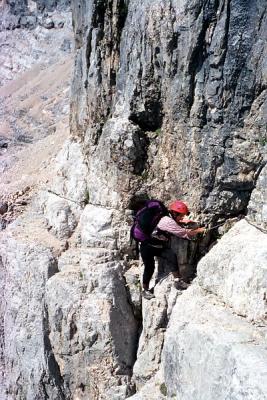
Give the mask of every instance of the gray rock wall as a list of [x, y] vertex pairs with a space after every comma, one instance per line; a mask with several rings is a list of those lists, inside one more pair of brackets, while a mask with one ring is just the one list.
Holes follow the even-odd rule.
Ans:
[[[237, 1], [187, 1], [183, 2], [134, 0], [127, 2], [81, 2], [80, 8], [74, 7], [74, 28], [76, 44], [76, 60], [72, 89], [71, 118], [72, 134], [83, 142], [84, 155], [88, 160], [89, 173], [87, 180], [91, 201], [105, 207], [126, 208], [135, 194], [144, 192], [167, 201], [173, 198], [181, 197], [188, 201], [193, 211], [209, 222], [245, 214], [259, 171], [264, 166], [266, 111], [266, 73], [265, 69], [266, 6], [261, 2]], [[198, 329], [197, 315], [201, 312], [195, 306], [194, 292], [176, 299], [168, 280], [157, 287], [155, 300], [143, 305], [143, 328], [132, 376], [139, 392], [132, 398], [147, 399], [147, 390], [177, 398], [205, 398], [216, 395], [230, 399], [266, 397], [266, 388], [251, 371], [251, 387], [246, 386], [247, 369], [251, 363], [249, 356], [242, 366], [242, 354], [246, 350], [261, 367], [261, 377], [267, 372], [263, 364], [266, 355], [248, 346], [241, 347], [244, 340], [250, 341], [254, 334], [260, 336], [259, 345], [264, 350], [264, 334], [258, 331], [252, 332], [248, 320], [243, 325], [226, 307], [221, 335], [212, 331], [218, 322], [212, 320], [212, 313], [218, 312], [223, 301], [243, 315], [252, 319], [264, 319], [266, 305], [264, 300], [266, 255], [259, 241], [260, 260], [256, 261], [254, 245], [241, 251], [249, 235], [245, 224], [244, 234], [237, 237], [234, 250], [226, 250], [233, 244], [230, 236], [224, 251], [223, 245], [213, 252], [207, 260], [204, 269], [199, 268], [201, 291], [204, 287], [203, 318]], [[191, 377], [191, 365], [203, 362], [197, 337], [202, 335], [202, 323], [204, 357], [202, 369], [208, 368], [204, 377], [197, 367]], [[187, 318], [177, 327], [175, 323], [178, 313], [182, 314], [188, 310]], [[212, 309], [212, 299], [205, 297], [209, 291], [214, 291], [214, 303], [218, 302], [218, 309]], [[151, 385], [159, 368], [162, 377]], [[228, 332], [232, 323], [236, 324], [232, 337]], [[210, 351], [215, 353], [209, 361], [205, 357]], [[229, 382], [233, 364], [237, 370]], [[257, 269], [253, 268], [249, 260], [255, 261]], [[214, 360], [219, 362], [213, 374]], [[245, 386], [243, 392], [236, 380]], [[259, 243], [255, 235], [251, 243]], [[208, 273], [212, 264], [214, 273]], [[250, 297], [254, 299], [250, 302], [245, 301]], [[251, 255], [246, 257], [246, 249]], [[171, 311], [175, 301], [177, 306]], [[225, 357], [225, 349], [230, 350]], [[246, 271], [242, 277], [243, 266]]]
[[[73, 3], [76, 49], [75, 71], [72, 88], [71, 120], [73, 134], [81, 136], [92, 167], [100, 157], [105, 158], [100, 170], [115, 169], [119, 184], [111, 184], [116, 191], [123, 193], [122, 200], [125, 205], [133, 193], [142, 190], [166, 200], [176, 197], [182, 197], [191, 203], [193, 210], [209, 215], [236, 215], [245, 212], [258, 170], [263, 161], [266, 115], [266, 74], [264, 60], [266, 52], [264, 43], [266, 15], [265, 5], [260, 1], [251, 2], [247, 1], [195, 1], [175, 2], [159, 0], [151, 2], [133, 1], [80, 2], [79, 7]], [[130, 122], [126, 132], [120, 128], [122, 119]], [[127, 184], [129, 188], [126, 194], [119, 189]], [[115, 135], [116, 141], [111, 148], [110, 140]], [[129, 142], [129, 134], [133, 135], [133, 143]], [[141, 140], [143, 153], [138, 150]]]
[[[5, 265], [4, 296], [1, 300], [4, 310], [4, 319], [3, 324], [4, 332], [4, 368], [5, 374], [2, 389], [5, 398], [9, 399], [38, 398], [43, 399], [47, 396], [62, 399], [63, 382], [60, 376], [59, 369], [52, 352], [49, 334], [46, 306], [44, 300], [44, 290], [46, 282], [57, 270], [57, 262], [50, 245], [45, 247], [37, 240], [28, 241], [28, 237], [24, 233], [26, 227], [22, 225], [17, 227], [16, 234], [5, 235], [0, 247], [3, 265]], [[41, 235], [36, 225], [32, 224], [30, 228], [32, 237]], [[30, 225], [29, 220], [26, 225]], [[3, 271], [1, 267], [1, 276]]]
[[0, 234], [0, 252], [3, 262], [0, 266], [4, 297], [0, 299], [1, 311], [0, 327], [1, 331], [1, 356], [5, 369], [5, 376], [0, 375], [4, 399], [49, 399], [96, 398], [100, 399], [115, 398], [122, 399], [134, 392], [131, 382], [132, 368], [135, 361], [140, 323], [136, 315], [124, 274], [126, 266], [121, 253], [121, 243], [125, 243], [124, 232], [118, 229], [120, 214], [118, 210], [90, 204], [84, 183], [87, 172], [87, 168], [83, 161], [80, 144], [68, 141], [59, 154], [55, 166], [55, 175], [50, 187], [42, 190], [34, 199], [27, 213]]

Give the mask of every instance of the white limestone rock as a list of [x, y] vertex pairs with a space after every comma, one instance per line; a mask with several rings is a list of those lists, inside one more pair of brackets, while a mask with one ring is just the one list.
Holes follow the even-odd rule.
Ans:
[[154, 287], [155, 298], [150, 300], [143, 299], [142, 306], [142, 313], [143, 317], [142, 332], [139, 341], [137, 357], [133, 370], [133, 379], [138, 389], [139, 389], [156, 374], [159, 368], [161, 360], [161, 353], [164, 340], [165, 331], [168, 324], [169, 317], [171, 313], [172, 308], [179, 293], [176, 289], [172, 288], [172, 284], [171, 277], [168, 277]]
[[134, 395], [130, 397], [128, 397], [128, 400], [166, 400], [167, 390], [167, 388], [162, 375], [162, 371], [161, 370], [152, 378]]
[[[267, 332], [266, 322], [267, 236], [244, 220], [235, 224], [200, 262], [198, 266], [198, 277], [190, 288], [171, 301], [171, 295], [174, 291], [168, 292], [166, 281], [156, 285], [155, 290], [156, 298], [143, 304], [143, 330], [139, 343], [138, 354], [133, 377], [137, 384], [138, 392], [132, 398], [138, 400], [146, 400], [149, 393], [158, 393], [159, 385], [166, 388], [166, 398], [184, 400], [211, 400], [215, 398], [221, 400], [244, 400], [267, 399], [266, 375], [267, 371], [267, 350], [266, 346]], [[165, 325], [166, 331], [162, 339], [159, 335], [158, 322], [165, 312]], [[163, 377], [161, 380], [155, 376], [157, 369]], [[254, 325], [249, 322], [253, 319]]]
[[178, 299], [171, 316], [169, 327], [166, 333], [164, 346], [162, 354], [162, 364], [165, 384], [167, 388], [168, 398], [176, 398], [180, 400], [226, 400], [246, 400], [267, 399], [267, 354], [266, 341], [267, 335], [266, 326], [262, 328], [249, 324], [247, 320], [237, 316], [218, 301], [215, 295], [207, 295], [199, 286], [194, 285]]
[[[253, 190], [248, 207], [248, 217], [249, 219], [263, 228], [267, 229], [267, 166], [265, 166], [261, 172], [258, 178], [256, 188]], [[265, 145], [266, 147], [266, 142]]]
[[83, 211], [80, 222], [81, 236], [81, 242], [82, 246], [87, 247], [103, 247], [111, 249], [117, 248], [117, 244], [115, 232], [112, 226], [112, 219], [114, 210], [96, 206], [92, 205], [87, 205]]
[[[101, 263], [93, 254], [94, 264], [87, 263], [87, 272], [84, 265], [82, 269], [70, 267], [50, 279], [47, 285], [46, 300], [47, 298], [50, 329], [50, 338], [53, 350], [65, 382], [73, 394], [79, 398], [79, 393], [83, 387], [83, 396], [90, 398], [108, 399], [107, 392], [109, 392], [111, 397], [120, 399], [125, 398], [129, 382], [130, 371], [134, 361], [137, 336], [137, 325], [127, 298], [127, 294], [124, 281], [122, 277], [120, 265], [113, 262]], [[87, 261], [90, 261], [90, 250], [87, 250]]]
[[44, 210], [48, 223], [48, 228], [52, 230], [53, 234], [60, 239], [66, 239], [70, 237], [74, 231], [77, 225], [80, 208], [75, 206], [75, 207], [69, 202], [53, 194], [52, 195], [48, 195]]
[[87, 168], [84, 162], [80, 143], [72, 141], [66, 141], [56, 160], [55, 171], [55, 176], [49, 188], [40, 194], [39, 199], [40, 206], [47, 220], [49, 228], [58, 239], [66, 239], [70, 237], [74, 231], [77, 225], [85, 203], [89, 201], [86, 183]]
[[32, 220], [17, 222], [13, 229], [11, 228], [0, 236], [0, 250], [3, 266], [5, 271], [4, 296], [1, 300], [5, 308], [3, 330], [4, 344], [5, 388], [9, 399], [35, 399], [39, 392], [40, 399], [44, 390], [51, 399], [61, 399], [62, 383], [51, 348], [48, 336], [48, 323], [44, 296], [46, 283], [57, 271], [56, 256], [62, 251], [61, 244], [46, 231], [36, 223], [36, 216], [32, 215]]
[[216, 295], [237, 313], [246, 317], [251, 320], [266, 320], [267, 312], [267, 235], [249, 224], [244, 219], [236, 224], [228, 233], [224, 235], [205, 257], [199, 262], [197, 274], [200, 286]]
[[82, 151], [82, 145], [74, 140], [67, 140], [56, 159], [56, 164], [55, 169], [56, 174], [51, 186], [51, 190], [68, 199], [77, 204], [83, 204], [87, 196], [86, 177], [88, 171]]

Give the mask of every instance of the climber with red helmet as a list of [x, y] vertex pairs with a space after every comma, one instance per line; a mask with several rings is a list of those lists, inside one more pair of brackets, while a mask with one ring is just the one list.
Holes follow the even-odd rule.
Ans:
[[177, 290], [185, 290], [189, 285], [181, 279], [176, 254], [170, 247], [170, 238], [172, 234], [180, 238], [189, 239], [189, 240], [198, 234], [204, 232], [206, 228], [202, 227], [194, 229], [187, 229], [180, 225], [183, 223], [192, 222], [190, 221], [185, 221], [184, 217], [190, 214], [189, 210], [186, 204], [180, 200], [176, 200], [170, 204], [168, 208], [169, 214], [162, 217], [159, 221], [151, 236], [151, 239], [141, 242], [140, 249], [141, 256], [144, 264], [143, 285], [143, 297], [149, 299], [154, 298], [153, 291], [149, 290], [149, 283], [155, 270], [155, 256], [164, 260], [169, 266], [174, 278], [174, 285]]

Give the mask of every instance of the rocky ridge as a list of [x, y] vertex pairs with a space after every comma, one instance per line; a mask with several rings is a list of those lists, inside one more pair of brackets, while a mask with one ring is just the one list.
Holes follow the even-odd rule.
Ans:
[[19, 19], [32, 12], [41, 18], [45, 15], [26, 2], [5, 2], [0, 6], [2, 12], [0, 37], [1, 47], [0, 57], [1, 61], [0, 71], [1, 81], [0, 93], [1, 97], [0, 106], [0, 169], [1, 173], [0, 192], [0, 202], [8, 206], [8, 211], [1, 219], [1, 226], [4, 227], [21, 213], [29, 202], [32, 193], [37, 184], [48, 180], [52, 173], [51, 166], [51, 160], [57, 153], [69, 134], [69, 90], [72, 61], [73, 36], [71, 25], [71, 14], [69, 9], [58, 8], [50, 9], [50, 17], [60, 22], [49, 28], [39, 24], [31, 28], [20, 25], [12, 30], [4, 26], [15, 16]]
[[[266, 399], [266, 279], [265, 184], [265, 138], [266, 79], [263, 66], [266, 10], [259, 1], [252, 10], [248, 2], [189, 1], [173, 5], [171, 1], [144, 2], [140, 0], [99, 2], [91, 0], [73, 8], [76, 53], [71, 106], [71, 138], [64, 146], [55, 161], [54, 176], [35, 197], [30, 208], [1, 235], [1, 274], [5, 283], [5, 300], [0, 307], [6, 317], [0, 321], [4, 339], [1, 344], [5, 364], [5, 398], [98, 399], [164, 399]], [[137, 261], [133, 259], [128, 237], [132, 205], [141, 193], [165, 199], [181, 196], [191, 203], [193, 212], [205, 221], [216, 222], [248, 213], [247, 218], [236, 223], [218, 242], [198, 264], [197, 278], [185, 293], [174, 290], [170, 276], [164, 276], [155, 287], [155, 299], [141, 303]], [[209, 235], [197, 245], [191, 268], [216, 237]], [[187, 247], [183, 260], [186, 264], [193, 247]]]

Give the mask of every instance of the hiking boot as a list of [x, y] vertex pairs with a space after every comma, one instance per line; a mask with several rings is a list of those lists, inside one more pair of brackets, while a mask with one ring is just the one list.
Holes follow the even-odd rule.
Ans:
[[175, 279], [174, 282], [174, 287], [178, 290], [185, 290], [191, 285], [187, 283], [181, 279]]
[[148, 300], [153, 299], [151, 298], [155, 298], [155, 297], [152, 291], [150, 290], [143, 290], [142, 293], [142, 297]]

